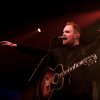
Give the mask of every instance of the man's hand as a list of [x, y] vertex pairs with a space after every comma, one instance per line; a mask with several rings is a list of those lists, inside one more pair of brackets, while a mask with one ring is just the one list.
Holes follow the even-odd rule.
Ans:
[[0, 45], [13, 47], [17, 47], [17, 44], [7, 41], [2, 41], [1, 40]]

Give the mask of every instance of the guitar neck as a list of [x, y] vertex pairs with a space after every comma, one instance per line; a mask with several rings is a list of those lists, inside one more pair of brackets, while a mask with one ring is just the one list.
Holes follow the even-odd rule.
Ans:
[[67, 69], [59, 74], [60, 77], [62, 77], [66, 75], [74, 70], [78, 68], [82, 65], [86, 65], [91, 66], [89, 65], [97, 62], [96, 59], [97, 61], [97, 55], [95, 54], [93, 54], [85, 58], [77, 63], [74, 63], [73, 66], [69, 67], [71, 68], [67, 67], [69, 69]]
[[83, 61], [81, 61], [77, 63], [72, 64], [74, 65], [69, 68], [70, 67], [66, 67], [69, 69], [67, 69], [59, 74], [61, 75], [59, 76], [63, 77], [69, 73], [80, 67], [82, 64], [83, 66]]

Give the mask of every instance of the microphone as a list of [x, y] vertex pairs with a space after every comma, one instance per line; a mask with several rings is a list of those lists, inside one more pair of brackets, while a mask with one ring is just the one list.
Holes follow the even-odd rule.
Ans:
[[55, 37], [52, 39], [59, 39], [66, 40], [67, 38], [67, 37], [63, 35], [61, 36]]

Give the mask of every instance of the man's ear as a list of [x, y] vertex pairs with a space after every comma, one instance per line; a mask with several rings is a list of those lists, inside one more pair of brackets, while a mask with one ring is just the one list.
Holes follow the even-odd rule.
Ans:
[[75, 38], [78, 39], [80, 38], [80, 33], [77, 32], [75, 35]]

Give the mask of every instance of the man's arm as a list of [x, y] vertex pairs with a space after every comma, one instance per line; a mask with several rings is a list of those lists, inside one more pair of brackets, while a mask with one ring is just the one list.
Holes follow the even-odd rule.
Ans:
[[26, 46], [21, 45], [14, 43], [13, 43], [9, 41], [2, 41], [1, 40], [0, 45], [4, 46], [8, 46], [11, 47], [20, 52], [34, 55], [38, 56], [42, 56], [46, 54], [47, 52], [47, 50], [38, 48], [33, 48]]
[[89, 53], [98, 52], [99, 49], [100, 51], [100, 35], [89, 45], [87, 45], [87, 52]]

